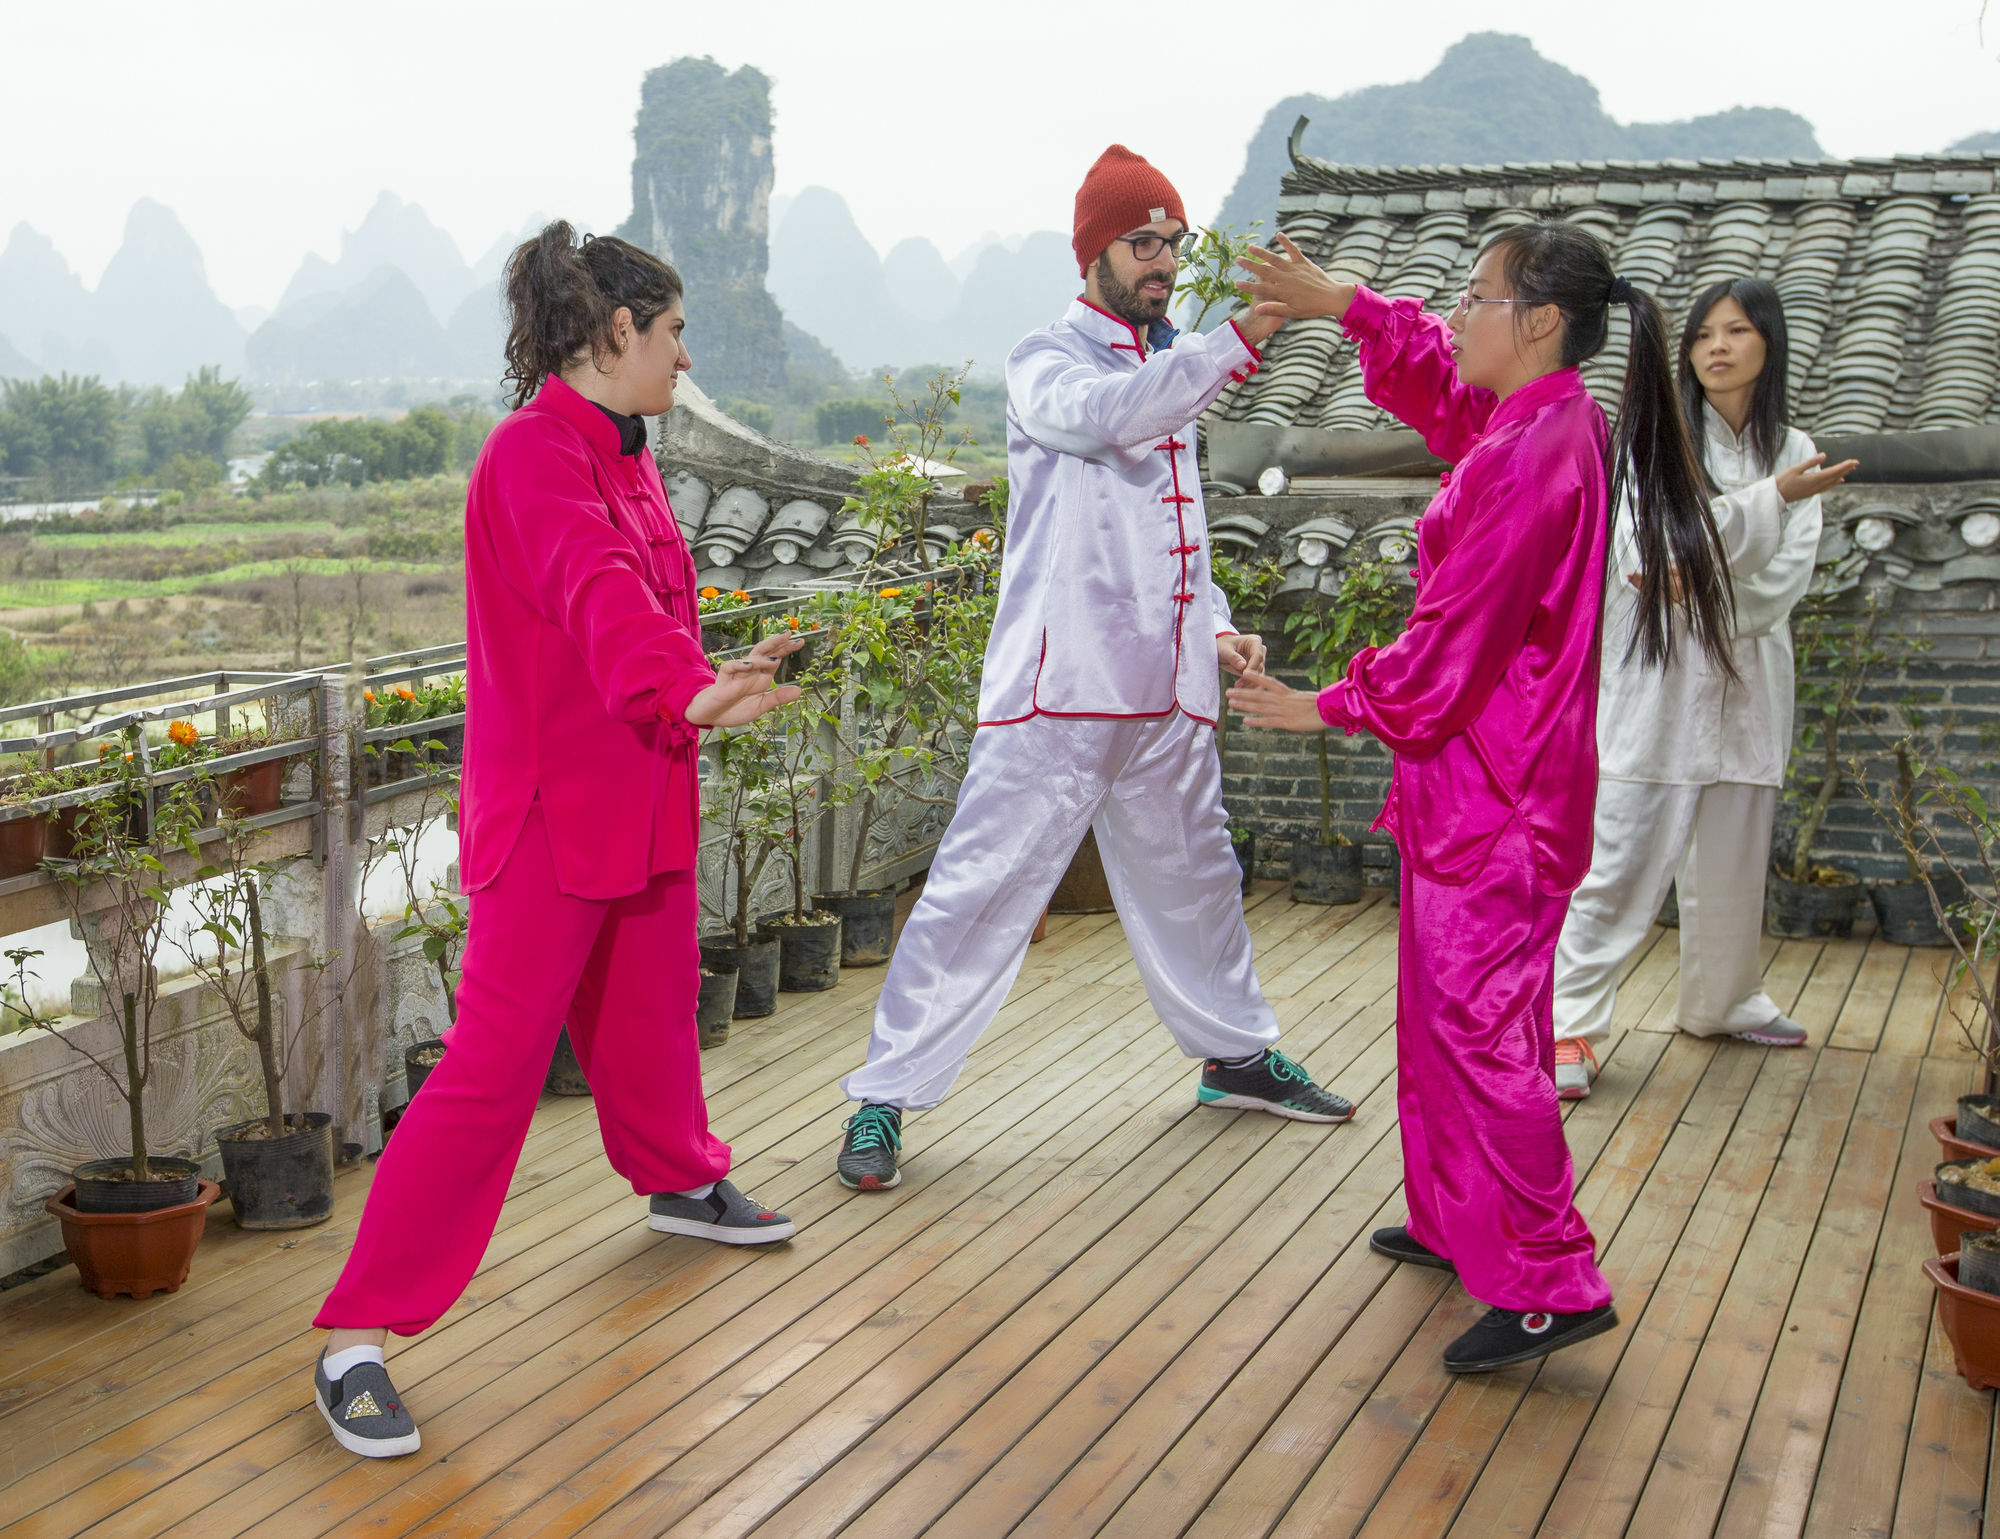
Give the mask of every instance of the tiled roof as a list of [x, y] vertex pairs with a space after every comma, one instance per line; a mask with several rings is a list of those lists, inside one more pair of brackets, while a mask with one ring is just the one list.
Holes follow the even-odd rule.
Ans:
[[[1842, 161], [1678, 160], [1649, 163], [1594, 161], [1467, 167], [1355, 167], [1295, 156], [1278, 204], [1278, 224], [1321, 264], [1361, 278], [1385, 293], [1445, 302], [1457, 292], [1480, 245], [1504, 226], [1557, 213], [1594, 230], [1611, 246], [1618, 269], [1660, 299], [1676, 332], [1690, 298], [1713, 280], [1755, 273], [1774, 281], [1784, 299], [1791, 336], [1792, 419], [1812, 433], [1863, 433], [1976, 425], [1996, 421], [1996, 377], [2000, 377], [2000, 152]], [[1362, 395], [1351, 346], [1332, 321], [1289, 325], [1273, 339], [1264, 369], [1219, 404], [1222, 418], [1294, 427], [1348, 429], [1390, 425]], [[1625, 324], [1618, 320], [1608, 347], [1586, 367], [1586, 380], [1601, 403], [1614, 406], [1626, 356]]]

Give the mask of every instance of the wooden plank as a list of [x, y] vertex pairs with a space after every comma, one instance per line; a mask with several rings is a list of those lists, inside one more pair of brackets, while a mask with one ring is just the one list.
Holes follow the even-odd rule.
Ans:
[[1861, 1305], [1863, 1291], [1889, 1202], [1914, 1204], [1896, 1181], [1898, 1156], [1910, 1127], [1920, 1062], [1907, 1056], [1873, 1056], [1835, 1176], [1801, 1270], [1802, 1285], [1796, 1290], [1729, 1484], [1716, 1529], [1717, 1539], [1745, 1539], [1771, 1533], [1797, 1534], [1803, 1528]]
[[1930, 1175], [1939, 1155], [1925, 1123], [1940, 1107], [1949, 1108], [1972, 1078], [1966, 1066], [1931, 1059], [1922, 1064], [1901, 1154], [1838, 1391], [1804, 1531], [1808, 1539], [1889, 1534], [1893, 1527], [1933, 1309], [1933, 1290], [1916, 1261], [1931, 1252], [1927, 1216], [1913, 1198], [1915, 1182]]
[[1890, 1535], [1897, 1539], [1977, 1539], [1982, 1532], [1985, 1484], [1993, 1432], [1992, 1391], [1973, 1391], [1957, 1376], [1950, 1342], [1933, 1314]]
[[1910, 958], [1910, 948], [1895, 946], [1876, 938], [1868, 943], [1862, 963], [1826, 1044], [1835, 1048], [1871, 1051], [1878, 1045]]
[[[1840, 1161], [1868, 1062], [1865, 1055], [1830, 1050], [1819, 1055], [1801, 1106], [1703, 1339], [1631, 1521], [1632, 1530], [1643, 1534], [1706, 1536], [1712, 1532], [1735, 1471], [1743, 1439], [1761, 1398], [1766, 1370], [1780, 1341], [1828, 1190]], [[1809, 1296], [1818, 1291], [1810, 1278], [1802, 1285]]]
[[1808, 1030], [1807, 1047], [1814, 1049], [1827, 1045], [1835, 1023], [1847, 1002], [1867, 949], [1866, 941], [1834, 939], [1825, 942], [1792, 1008], [1785, 1012]]
[[1952, 955], [1948, 950], [1913, 949], [1876, 1050], [1881, 1052], [1923, 1056], [1928, 1052]]

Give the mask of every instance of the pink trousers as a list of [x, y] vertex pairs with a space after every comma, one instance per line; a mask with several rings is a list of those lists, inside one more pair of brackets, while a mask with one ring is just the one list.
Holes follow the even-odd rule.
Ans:
[[1569, 897], [1547, 897], [1537, 890], [1526, 834], [1517, 822], [1501, 837], [1480, 874], [1462, 886], [1433, 882], [1402, 866], [1397, 1029], [1398, 1095], [1410, 1234], [1454, 1263], [1467, 1293], [1488, 1305], [1513, 1310], [1584, 1311], [1611, 1301], [1611, 1290], [1594, 1262], [1594, 1240], [1573, 1202], [1573, 1173], [1553, 1081], [1553, 958]]
[[535, 809], [495, 883], [471, 896], [471, 923], [448, 1052], [411, 1103], [382, 1154], [350, 1258], [314, 1323], [321, 1328], [381, 1328], [410, 1336], [433, 1324], [464, 1291], [490, 1239], [564, 1022], [592, 1091], [603, 1143], [612, 1167], [641, 1194], [694, 1189], [728, 1175], [731, 1151], [709, 1133], [694, 1015], [699, 987], [695, 874], [691, 870], [658, 874], [639, 893], [602, 902], [566, 896], [558, 890], [541, 813]]

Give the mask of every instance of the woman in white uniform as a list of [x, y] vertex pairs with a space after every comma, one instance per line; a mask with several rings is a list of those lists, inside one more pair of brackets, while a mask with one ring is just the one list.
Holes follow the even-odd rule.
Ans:
[[1679, 364], [1680, 394], [1714, 490], [1713, 515], [1730, 561], [1735, 614], [1732, 678], [1696, 647], [1677, 648], [1665, 668], [1644, 667], [1631, 643], [1638, 603], [1633, 579], [1640, 566], [1628, 507], [1615, 514], [1612, 579], [1606, 582], [1598, 724], [1600, 767], [1592, 867], [1572, 899], [1556, 956], [1554, 1008], [1557, 1092], [1566, 1100], [1587, 1097], [1597, 1062], [1590, 1043], [1610, 1029], [1619, 975], [1648, 932], [1670, 885], [1678, 880], [1681, 958], [1677, 1023], [1694, 1036], [1732, 1035], [1768, 1047], [1798, 1046], [1806, 1035], [1762, 989], [1758, 953], [1776, 799], [1789, 752], [1793, 710], [1793, 651], [1787, 618], [1810, 584], [1822, 522], [1820, 496], [1857, 468], [1854, 460], [1826, 468], [1809, 437], [1786, 423], [1787, 339], [1777, 290], [1761, 279], [1715, 283], [1695, 300], [1683, 332]]

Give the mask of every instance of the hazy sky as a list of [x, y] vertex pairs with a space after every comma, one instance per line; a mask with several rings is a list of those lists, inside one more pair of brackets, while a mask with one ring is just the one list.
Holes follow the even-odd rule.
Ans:
[[[1212, 214], [1238, 173], [1248, 137], [1278, 98], [1417, 78], [1468, 30], [1514, 31], [1599, 86], [1607, 110], [1621, 121], [1683, 118], [1737, 105], [1787, 106], [1809, 118], [1832, 155], [1934, 150], [1969, 133], [2000, 128], [2000, 5], [1978, 37], [1979, 0], [1676, 0], [1643, 9], [1591, 0], [1409, 0], [1366, 7], [1312, 0], [1239, 8], [1206, 0], [861, 6], [816, 0], [626, 0], [592, 5], [440, 0], [144, 4], [131, 0], [0, 0], [6, 78], [0, 108], [0, 236], [19, 219], [43, 229], [92, 284], [115, 247], [133, 199], [150, 195], [175, 209], [206, 253], [212, 283], [229, 304], [271, 306], [307, 248], [330, 255], [384, 187], [425, 207], [471, 258], [538, 209], [608, 230], [628, 213], [632, 125], [642, 73], [683, 53], [758, 66], [775, 82], [777, 191], [824, 183], [843, 193], [877, 248], [923, 233], [950, 255], [988, 230], [1067, 229], [1076, 180], [1105, 143], [1122, 139], [1168, 170], [1197, 218]], [[1277, 18], [1283, 30], [1254, 36], [1258, 16]]]

